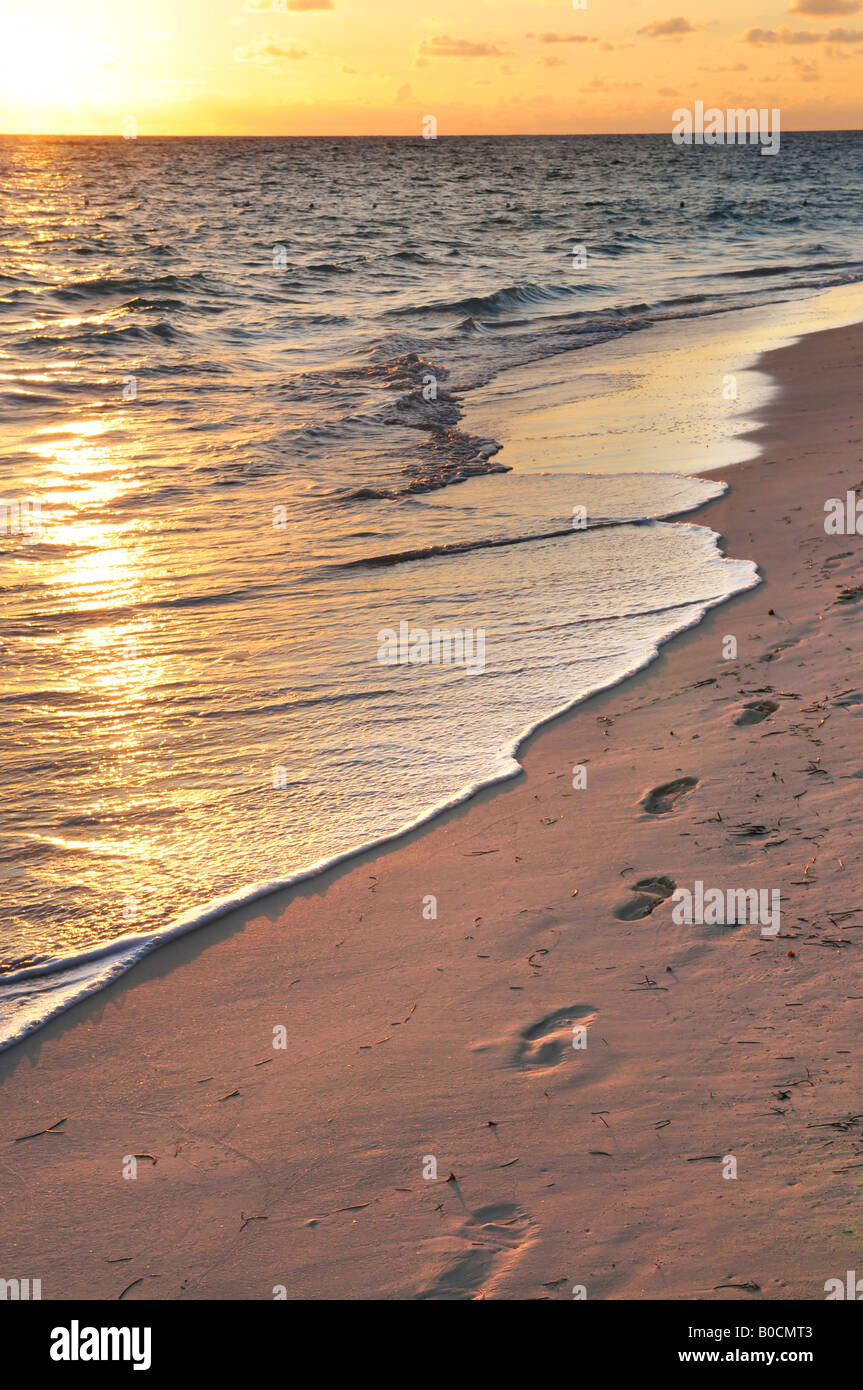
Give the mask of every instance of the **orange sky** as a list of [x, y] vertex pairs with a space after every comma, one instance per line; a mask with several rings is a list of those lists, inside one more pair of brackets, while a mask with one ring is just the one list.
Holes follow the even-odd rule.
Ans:
[[435, 115], [440, 134], [671, 130], [671, 110], [701, 98], [707, 105], [781, 108], [783, 129], [863, 127], [863, 0], [633, 0], [587, 0], [583, 9], [566, 0], [401, 0], [104, 0], [3, 0], [0, 41], [0, 132], [184, 134], [420, 134], [425, 115]]

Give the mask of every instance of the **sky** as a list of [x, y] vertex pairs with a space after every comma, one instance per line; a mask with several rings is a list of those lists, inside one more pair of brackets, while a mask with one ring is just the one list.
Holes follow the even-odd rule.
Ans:
[[707, 106], [780, 108], [783, 129], [863, 128], [863, 0], [585, 0], [504, 0], [300, 0], [0, 0], [0, 132], [135, 135], [420, 135], [426, 117], [435, 116], [438, 134], [669, 131], [673, 109], [702, 100]]

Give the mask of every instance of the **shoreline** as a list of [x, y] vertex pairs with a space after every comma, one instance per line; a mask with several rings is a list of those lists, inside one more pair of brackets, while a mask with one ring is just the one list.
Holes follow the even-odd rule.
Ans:
[[[259, 899], [207, 928], [162, 945], [128, 975], [50, 1022], [0, 1057], [7, 1101], [2, 1159], [21, 1179], [6, 1203], [34, 1278], [41, 1268], [45, 1297], [111, 1296], [105, 1242], [121, 1228], [136, 1247], [127, 1271], [157, 1262], [158, 1283], [137, 1288], [142, 1297], [269, 1297], [268, 1273], [294, 1297], [555, 1297], [555, 1277], [588, 1284], [588, 1297], [712, 1297], [716, 1288], [703, 1282], [705, 1258], [734, 1262], [722, 1230], [707, 1235], [709, 1214], [747, 1186], [720, 1182], [699, 1194], [679, 1153], [671, 1199], [655, 1144], [670, 1127], [697, 1129], [699, 1078], [692, 1059], [713, 1056], [723, 1020], [713, 1004], [718, 956], [756, 1018], [765, 950], [786, 973], [794, 968], [773, 942], [735, 951], [738, 934], [672, 928], [667, 900], [642, 920], [615, 918], [627, 881], [665, 872], [680, 885], [699, 861], [676, 844], [679, 868], [661, 862], [662, 832], [695, 840], [720, 791], [729, 803], [743, 790], [721, 766], [729, 739], [760, 759], [764, 804], [777, 793], [765, 771], [786, 731], [788, 714], [811, 702], [806, 670], [784, 679], [778, 709], [756, 726], [730, 726], [732, 667], [745, 690], [761, 657], [718, 664], [719, 633], [758, 620], [763, 630], [740, 643], [789, 636], [811, 656], [828, 623], [853, 642], [853, 605], [817, 618], [784, 588], [797, 576], [782, 517], [771, 532], [764, 512], [776, 504], [771, 448], [784, 450], [798, 493], [785, 503], [796, 544], [821, 545], [839, 561], [822, 583], [853, 582], [853, 538], [823, 534], [823, 500], [859, 482], [859, 423], [837, 426], [863, 345], [863, 326], [812, 335], [763, 359], [784, 387], [757, 431], [759, 458], [702, 474], [729, 483], [727, 494], [703, 505], [724, 554], [757, 561], [764, 581], [709, 610], [700, 623], [670, 638], [643, 669], [545, 721], [517, 745], [522, 771], [302, 884]], [[699, 1041], [683, 1006], [658, 1047], [682, 1079], [667, 1127], [640, 1126], [647, 1077], [666, 1095], [637, 1044], [638, 1031], [656, 1026], [655, 1002], [672, 989], [653, 974], [666, 952], [675, 986], [688, 974], [715, 1031]], [[574, 760], [589, 768], [585, 835], [614, 820], [633, 838], [618, 866], [613, 844], [597, 846], [588, 865], [560, 838], [575, 792], [543, 785], [549, 776], [567, 785]], [[618, 1204], [662, 1222], [673, 1211], [704, 1229], [700, 1261], [692, 1240], [668, 1254], [669, 1231], [652, 1237], [667, 1281], [658, 1292], [637, 1228], [608, 1229], [607, 1209]], [[602, 1109], [578, 1098], [583, 1089], [591, 1102], [613, 1097], [622, 1112], [627, 1184], [604, 1148], [584, 1149], [574, 1172], [568, 1125], [583, 1124], [604, 1145]], [[709, 768], [666, 816], [638, 812], [642, 794], [688, 772], [681, 728]], [[814, 1187], [814, 1216], [804, 1235], [823, 1246], [823, 1280], [853, 1266], [853, 1243], [823, 1229], [823, 1190]], [[760, 1295], [817, 1297], [788, 1263], [800, 1235], [791, 1230]], [[841, 481], [805, 477], [801, 444], [817, 445], [830, 421]], [[757, 1154], [757, 1200], [776, 1217], [776, 1194], [763, 1167], [765, 1125], [747, 1112], [747, 1146]], [[51, 1251], [52, 1234], [74, 1191], [80, 1209], [65, 1252]], [[582, 1070], [566, 1035], [578, 1023], [601, 1036]], [[758, 840], [747, 836], [719, 854], [696, 845], [714, 875]], [[68, 1113], [64, 1142], [7, 1140], [36, 1129]], [[120, 1178], [121, 1157], [146, 1150], [160, 1157], [131, 1183]], [[298, 1008], [301, 1037], [274, 1052], [270, 1034]], [[572, 1204], [583, 1206], [591, 1240], [562, 1239]], [[847, 385], [826, 403], [811, 379], [825, 380], [825, 361]], [[825, 661], [819, 650], [818, 685], [842, 680], [840, 653]], [[615, 724], [635, 727], [640, 755], [618, 751]], [[487, 883], [485, 857], [507, 853], [503, 885]], [[680, 687], [680, 668], [692, 664], [712, 683]], [[196, 1091], [211, 1070], [225, 1081], [225, 1096]], [[439, 1181], [422, 1178], [422, 1157], [440, 1154]], [[609, 971], [628, 996], [624, 1012], [601, 977]], [[660, 700], [676, 707], [671, 735], [654, 707]], [[783, 646], [771, 659], [789, 671], [801, 657]], [[637, 961], [652, 985], [620, 983]], [[421, 916], [426, 889], [440, 901], [436, 919]], [[171, 1030], [181, 1009], [185, 1035], [178, 1059]], [[237, 1215], [252, 1210], [267, 1216], [247, 1230]], [[853, 705], [831, 712], [854, 731]], [[711, 684], [727, 689], [717, 721]], [[212, 1052], [205, 1021], [215, 1017], [220, 1031]], [[593, 794], [593, 767], [613, 768]], [[192, 1234], [190, 1208], [209, 1218]], [[740, 1235], [759, 1227], [742, 1196], [748, 1214]], [[628, 1272], [611, 1275], [616, 1248]], [[461, 960], [472, 940], [489, 948]], [[411, 958], [397, 963], [405, 931]], [[38, 1183], [42, 1217], [27, 1191]], [[850, 1026], [835, 1009], [830, 1030]], [[273, 1112], [280, 1099], [300, 1113]], [[155, 1110], [128, 1104], [135, 1093]], [[512, 843], [486, 844], [491, 831]], [[364, 1077], [359, 1098], [350, 1073]]]
[[[45, 992], [33, 992], [34, 1009], [20, 1008], [22, 1021], [12, 1036], [0, 1038], [1, 1054], [136, 967], [149, 953], [190, 932], [208, 927], [231, 913], [246, 913], [252, 906], [276, 893], [288, 892], [363, 855], [397, 847], [405, 837], [521, 773], [521, 751], [532, 736], [591, 697], [581, 693], [532, 721], [497, 750], [496, 759], [510, 763], [504, 770], [494, 770], [425, 807], [411, 819], [348, 848], [338, 849], [284, 875], [251, 881], [228, 893], [206, 899], [147, 932], [131, 933], [92, 946], [76, 954], [58, 957], [0, 974], [0, 991], [17, 986], [25, 998], [31, 981], [50, 979], [59, 996], [68, 994], [46, 1018], [41, 1017]], [[769, 407], [773, 386], [754, 383], [765, 375], [759, 368], [769, 341], [780, 347], [824, 326], [843, 327], [863, 317], [863, 286], [854, 283], [801, 300], [781, 300], [765, 309], [737, 308], [719, 316], [724, 332], [700, 342], [696, 334], [712, 321], [697, 316], [674, 321], [675, 332], [685, 334], [688, 365], [697, 364], [687, 392], [697, 402], [709, 398], [711, 381], [722, 368], [716, 350], [736, 361], [735, 372], [751, 378], [747, 393], [755, 398], [743, 414], [734, 414], [735, 428], [718, 436], [725, 465], [707, 470], [698, 452], [716, 443], [717, 418], [695, 444], [695, 464], [690, 470], [678, 439], [671, 469], [680, 480], [716, 479], [726, 489], [725, 470], [730, 464], [759, 457], [745, 442], [758, 434], [757, 422]], [[631, 354], [634, 346], [636, 370], [667, 354], [670, 323], [654, 322], [647, 342], [617, 337], [592, 348], [586, 363], [579, 349], [499, 372], [492, 382], [470, 392], [471, 428], [482, 433], [506, 423], [510, 447], [520, 460], [505, 470], [523, 478], [534, 471], [536, 368], [540, 369], [552, 410], [540, 411], [540, 456], [554, 461], [549, 474], [553, 477], [560, 457], [559, 422], [560, 367], [564, 364], [565, 399], [569, 400], [573, 378], [598, 374], [600, 381], [615, 364], [625, 377], [632, 368]], [[665, 635], [643, 662], [591, 693], [611, 690], [652, 663], [663, 646], [687, 629], [682, 627]], [[670, 524], [687, 522], [708, 503], [702, 500], [661, 511], [652, 519]], [[644, 476], [667, 474], [669, 462], [654, 452]], [[605, 418], [614, 405], [602, 390], [591, 406]], [[759, 347], [750, 344], [762, 311], [768, 313], [770, 327], [760, 332]], [[530, 544], [545, 538], [539, 533], [495, 544]], [[565, 471], [569, 480], [595, 478], [591, 470]], [[711, 607], [729, 601], [723, 594], [694, 623], [699, 624]], [[652, 431], [652, 405], [641, 429]], [[719, 562], [727, 558], [714, 532]], [[513, 412], [510, 383], [515, 383], [516, 408]], [[651, 379], [647, 370], [636, 399]], [[676, 345], [670, 359], [674, 372], [678, 353]], [[594, 475], [607, 480], [620, 470]], [[554, 420], [550, 435], [541, 427]], [[570, 535], [570, 529], [548, 535]], [[524, 406], [525, 390], [532, 399]]]
[[[23, 1025], [20, 1031], [8, 1039], [0, 1038], [0, 1055], [19, 1045], [52, 1022], [119, 980], [153, 952], [163, 949], [175, 940], [212, 925], [234, 914], [247, 914], [255, 905], [277, 894], [292, 893], [306, 883], [346, 868], [362, 858], [393, 850], [446, 815], [459, 811], [485, 793], [492, 794], [523, 774], [521, 755], [532, 739], [594, 697], [610, 692], [650, 667], [667, 644], [702, 623], [709, 612], [761, 582], [756, 569], [752, 583], [731, 594], [706, 601], [702, 614], [660, 639], [637, 666], [585, 695], [577, 695], [525, 727], [496, 753], [513, 765], [503, 771], [490, 772], [483, 780], [422, 811], [416, 819], [357, 847], [337, 852], [281, 878], [253, 884], [187, 912], [148, 933], [127, 934], [67, 957], [61, 957], [0, 974], [0, 989], [39, 980], [54, 980], [60, 988], [76, 974], [90, 966], [102, 966], [106, 973], [95, 978], [45, 1019]], [[654, 519], [662, 524], [677, 524], [725, 494], [693, 503]], [[521, 545], [550, 536], [528, 536], [497, 544]], [[711, 531], [719, 560], [725, 559], [720, 543], [722, 538]], [[569, 531], [551, 534], [565, 537]], [[645, 524], [620, 522], [613, 525]]]

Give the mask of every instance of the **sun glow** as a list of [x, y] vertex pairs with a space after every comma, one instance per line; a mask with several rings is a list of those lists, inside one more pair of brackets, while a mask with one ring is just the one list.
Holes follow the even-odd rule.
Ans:
[[717, 108], [782, 107], [782, 130], [858, 128], [863, 120], [857, 72], [863, 49], [863, 0], [688, 0], [678, 10], [657, 0], [606, 0], [582, 7], [560, 0], [437, 0], [431, 10], [395, 0], [142, 0], [135, 4], [104, 0], [3, 0], [14, 8], [0, 20], [0, 133], [127, 135], [179, 135], [421, 134], [424, 116], [434, 113], [441, 134], [669, 131], [672, 111], [698, 100]]
[[39, 20], [20, 12], [6, 17], [3, 24], [3, 37], [0, 49], [0, 90], [8, 103], [56, 106], [90, 102], [107, 93], [121, 66], [108, 48], [77, 33], [71, 23]]

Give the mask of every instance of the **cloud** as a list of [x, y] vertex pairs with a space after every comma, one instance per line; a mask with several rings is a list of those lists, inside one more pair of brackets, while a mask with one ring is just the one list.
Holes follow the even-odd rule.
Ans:
[[308, 56], [307, 51], [296, 45], [278, 39], [272, 35], [265, 34], [254, 37], [248, 44], [234, 48], [233, 56], [236, 61], [254, 63], [261, 66], [270, 66], [288, 60], [298, 60]]
[[720, 66], [715, 68], [703, 67], [699, 67], [699, 72], [712, 73], [742, 72], [749, 70], [749, 65], [745, 63], [741, 62], [736, 64], [728, 66]]
[[742, 38], [744, 42], [755, 45], [770, 44], [791, 44], [795, 45], [819, 43], [822, 36], [810, 31], [792, 31], [785, 26], [780, 31], [760, 28], [751, 28], [745, 32]]
[[794, 0], [790, 7], [790, 12], [811, 15], [821, 16], [853, 14], [859, 11], [861, 7], [860, 0]]
[[627, 88], [639, 88], [642, 84], [638, 82], [609, 82], [605, 79], [601, 77], [595, 77], [587, 84], [583, 84], [580, 89], [584, 93], [603, 92], [607, 92]]
[[566, 63], [564, 59], [556, 55], [545, 55], [538, 60], [540, 64], [547, 67], [553, 67], [566, 66]]
[[244, 9], [249, 13], [270, 12], [290, 12], [329, 11], [335, 9], [334, 0], [245, 0]]
[[817, 81], [820, 77], [820, 73], [816, 64], [808, 62], [799, 58], [794, 58], [790, 61], [797, 70], [799, 79], [806, 82]]
[[694, 32], [702, 26], [693, 26], [688, 19], [680, 16], [662, 21], [654, 21], [638, 30], [637, 33], [652, 37], [677, 37]]
[[[560, 34], [552, 32], [547, 32], [538, 36], [544, 44], [587, 43], [596, 42], [596, 38], [580, 34]], [[531, 34], [526, 37], [532, 37]]]
[[422, 41], [419, 52], [428, 57], [471, 57], [502, 56], [502, 52], [497, 45], [452, 38], [449, 34]]
[[785, 26], [778, 30], [754, 28], [748, 30], [741, 36], [743, 42], [756, 45], [769, 44], [777, 44], [797, 46], [823, 43], [855, 43], [863, 41], [863, 30], [855, 30], [835, 28], [826, 33], [819, 33], [812, 31], [793, 31]]

